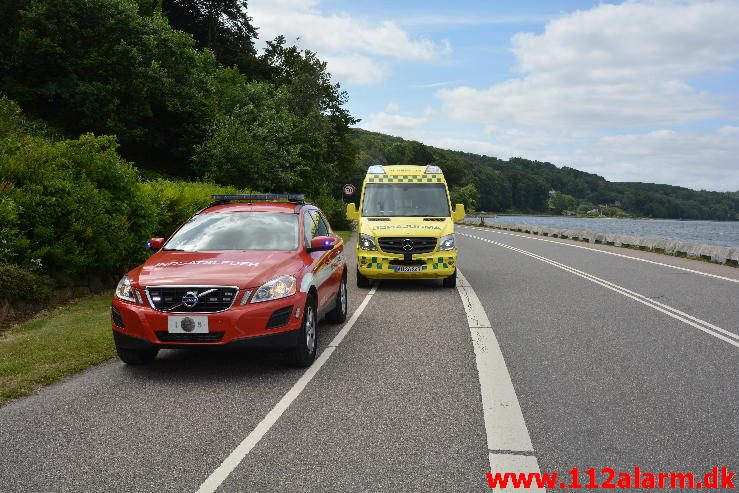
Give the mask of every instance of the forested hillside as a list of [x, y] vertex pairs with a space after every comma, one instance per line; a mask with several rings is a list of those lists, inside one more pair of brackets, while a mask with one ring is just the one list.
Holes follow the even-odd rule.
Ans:
[[341, 199], [342, 183], [360, 184], [369, 163], [438, 164], [445, 170], [455, 202], [464, 202], [470, 210], [625, 214], [693, 219], [738, 219], [739, 193], [700, 192], [664, 185], [609, 183], [601, 177], [565, 167], [523, 159], [507, 160], [434, 148], [419, 143], [351, 128], [358, 122], [346, 109], [347, 95], [332, 79], [318, 55], [288, 44], [283, 37], [265, 41], [263, 51], [255, 48], [258, 26], [252, 26], [245, 0], [6, 0], [0, 3], [0, 301], [6, 297], [39, 301], [47, 287], [112, 279], [147, 255], [142, 243], [152, 235], [166, 236], [216, 191], [303, 192], [319, 204], [337, 229], [348, 228]]
[[441, 166], [451, 187], [455, 200], [465, 203], [466, 207], [486, 211], [506, 211], [568, 213], [592, 214], [627, 215], [660, 218], [733, 220], [739, 219], [739, 192], [717, 192], [697, 191], [677, 186], [640, 183], [616, 183], [607, 181], [603, 177], [567, 167], [558, 167], [553, 164], [520, 158], [506, 160], [474, 154], [436, 148], [416, 142], [354, 128], [351, 135], [358, 153], [356, 170], [345, 178], [359, 183], [367, 165], [375, 163], [433, 163]]

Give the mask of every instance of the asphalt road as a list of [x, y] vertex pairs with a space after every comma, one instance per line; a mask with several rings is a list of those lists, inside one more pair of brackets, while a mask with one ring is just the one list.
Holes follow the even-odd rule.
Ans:
[[278, 355], [233, 351], [163, 351], [151, 367], [131, 368], [113, 360], [35, 394], [0, 407], [0, 492], [120, 491], [146, 492], [231, 491], [489, 491], [484, 474], [494, 465], [525, 463], [564, 474], [573, 467], [703, 472], [715, 464], [739, 471], [739, 339], [729, 335], [739, 333], [739, 276], [735, 268], [605, 247], [589, 250], [567, 241], [538, 241], [530, 237], [465, 227], [459, 229], [460, 267], [466, 279], [458, 290], [443, 289], [438, 282], [382, 282], [372, 291], [355, 288], [350, 274], [350, 311], [363, 310], [343, 327], [322, 323], [319, 332], [321, 356], [310, 372], [286, 368]]

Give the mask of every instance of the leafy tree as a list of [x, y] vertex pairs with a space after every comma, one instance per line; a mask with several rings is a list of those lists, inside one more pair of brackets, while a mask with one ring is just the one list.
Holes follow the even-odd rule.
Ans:
[[164, 162], [171, 173], [187, 173], [181, 166], [189, 159], [193, 143], [201, 140], [213, 113], [209, 84], [210, 74], [217, 70], [217, 63], [210, 52], [198, 52], [191, 37], [184, 33], [172, 30], [162, 16], [141, 17], [133, 0], [47, 0], [30, 4], [18, 14], [18, 33], [2, 57], [2, 64], [6, 69], [0, 83], [8, 95], [19, 101], [25, 110], [74, 136], [87, 131], [117, 135], [124, 155], [139, 162], [160, 166]]
[[560, 214], [566, 211], [570, 211], [575, 209], [577, 203], [577, 199], [570, 195], [559, 192], [555, 192], [553, 196], [550, 197], [549, 202], [549, 207], [554, 213]]
[[480, 195], [474, 184], [470, 183], [462, 187], [452, 187], [450, 190], [450, 200], [453, 205], [459, 203], [464, 204], [465, 208], [467, 212], [473, 212], [477, 209], [477, 205], [480, 199]]
[[220, 63], [226, 66], [237, 66], [242, 73], [251, 74], [258, 64], [254, 42], [257, 36], [257, 29], [251, 24], [251, 20], [247, 15], [247, 2], [243, 0], [161, 0], [161, 9], [173, 28], [191, 34], [194, 38], [199, 49], [211, 49]]

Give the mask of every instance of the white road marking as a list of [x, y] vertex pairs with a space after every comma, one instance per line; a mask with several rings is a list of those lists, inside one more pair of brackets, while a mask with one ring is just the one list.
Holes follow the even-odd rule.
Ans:
[[330, 357], [344, 338], [354, 325], [376, 291], [377, 285], [376, 283], [367, 294], [352, 316], [328, 346], [315, 361], [254, 429], [211, 474], [200, 486], [198, 493], [213, 493], [259, 442], [301, 393]]
[[701, 331], [739, 348], [739, 335], [681, 311], [670, 306], [651, 299], [643, 295], [601, 278], [550, 259], [516, 247], [478, 236], [461, 233], [462, 235], [480, 240], [518, 252], [554, 266], [588, 280], [636, 301], [689, 325]]
[[[512, 453], [489, 453], [491, 472], [526, 472], [540, 472], [536, 457], [532, 455], [521, 456], [520, 452], [532, 452], [533, 448], [527, 427], [500, 347], [487, 315], [474, 290], [458, 267], [457, 271], [458, 283], [457, 288], [466, 313], [474, 349], [479, 378], [488, 449], [497, 451], [504, 450]], [[541, 489], [531, 489], [531, 491], [544, 491]]]
[[665, 263], [604, 250], [588, 247], [581, 245], [576, 245], [561, 241], [557, 241], [549, 239], [501, 231], [489, 228], [475, 227], [464, 227], [464, 229], [470, 229], [487, 232], [545, 242], [569, 247], [582, 249], [600, 253], [629, 259], [678, 270], [731, 282], [739, 283], [739, 279], [736, 279], [697, 270]]

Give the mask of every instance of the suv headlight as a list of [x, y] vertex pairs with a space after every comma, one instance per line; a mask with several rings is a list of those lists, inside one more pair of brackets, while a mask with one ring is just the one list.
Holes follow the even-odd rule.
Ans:
[[262, 286], [258, 288], [253, 297], [251, 302], [256, 303], [284, 298], [295, 294], [297, 282], [295, 277], [288, 275], [284, 275], [266, 282]]
[[378, 250], [373, 236], [365, 234], [360, 234], [359, 245], [360, 249], [373, 251]]
[[441, 251], [446, 251], [454, 249], [456, 244], [456, 234], [451, 234], [441, 237], [440, 240], [438, 250]]
[[117, 285], [115, 292], [115, 296], [120, 299], [128, 302], [137, 303], [137, 294], [134, 289], [132, 285], [131, 279], [126, 275], [124, 275]]

